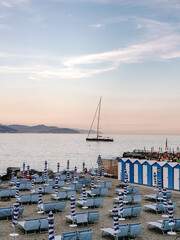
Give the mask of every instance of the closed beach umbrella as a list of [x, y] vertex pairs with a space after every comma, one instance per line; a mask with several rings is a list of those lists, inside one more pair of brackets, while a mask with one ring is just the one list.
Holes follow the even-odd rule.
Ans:
[[[164, 214], [167, 210], [167, 193], [166, 188], [163, 188], [163, 200]], [[165, 214], [163, 215], [161, 216], [163, 217], [167, 217], [169, 216]]]
[[95, 175], [91, 174], [91, 190], [95, 189], [94, 188], [94, 176]]
[[42, 196], [42, 187], [39, 187], [38, 194], [39, 192], [39, 199], [38, 204], [38, 208], [41, 209], [42, 205], [43, 207]]
[[85, 173], [85, 162], [83, 162], [82, 166], [83, 170], [82, 168], [83, 173]]
[[55, 194], [59, 193], [58, 192], [58, 177], [56, 175], [55, 182]]
[[155, 171], [153, 175], [154, 181], [155, 188], [157, 185], [157, 175]]
[[34, 181], [35, 181], [34, 177], [34, 173], [32, 173], [31, 178], [31, 187], [34, 188]]
[[98, 165], [102, 164], [102, 160], [100, 155], [98, 155], [97, 162]]
[[127, 196], [127, 189], [128, 185], [126, 177], [124, 180], [124, 196]]
[[25, 162], [23, 162], [23, 170], [22, 171], [24, 176], [25, 172]]
[[100, 179], [100, 168], [97, 169], [98, 173], [98, 178], [97, 180], [99, 183]]
[[161, 178], [159, 178], [158, 181], [158, 187], [159, 195], [162, 191], [161, 190], [162, 186], [161, 182]]
[[113, 207], [113, 212], [114, 226], [114, 232], [115, 234], [119, 233], [119, 229], [118, 216], [118, 210], [116, 206]]
[[66, 183], [69, 184], [70, 184], [70, 173], [68, 169], [67, 168], [66, 175]]
[[47, 180], [47, 170], [48, 169], [44, 168], [44, 181], [46, 184]]
[[51, 240], [55, 239], [54, 234], [54, 217], [52, 211], [50, 211], [48, 215], [48, 219], [49, 229], [49, 240]]
[[176, 235], [176, 232], [172, 231], [173, 227], [175, 224], [173, 216], [173, 204], [171, 200], [170, 200], [168, 204], [168, 210], [169, 220], [169, 224], [171, 227], [171, 231], [167, 233], [170, 235]]
[[17, 199], [16, 201], [13, 205], [13, 220], [12, 224], [13, 228], [13, 233], [9, 235], [15, 237], [19, 235], [20, 234], [15, 233], [15, 228], [17, 224], [19, 211], [19, 203]]
[[83, 203], [84, 206], [82, 208], [84, 209], [89, 208], [85, 206], [86, 202], [86, 196], [87, 196], [85, 184], [83, 184], [82, 187]]
[[102, 167], [101, 170], [101, 176], [104, 177], [104, 167]]
[[31, 166], [27, 165], [27, 176], [29, 179], [29, 171], [30, 167]]
[[67, 170], [69, 170], [69, 160], [67, 160]]
[[45, 167], [47, 170], [47, 161], [45, 161]]
[[118, 219], [120, 220], [125, 220], [125, 218], [122, 218], [123, 212], [123, 195], [120, 191], [118, 194], [119, 206], [119, 210], [121, 218]]
[[75, 227], [78, 225], [74, 224], [75, 222], [76, 217], [75, 208], [75, 200], [74, 196], [71, 196], [70, 200], [71, 208], [71, 215], [73, 223], [73, 224], [69, 226], [71, 227]]
[[11, 175], [11, 181], [14, 186], [14, 181], [15, 183], [14, 178], [14, 170], [12, 170]]
[[60, 163], [57, 163], [57, 172], [59, 175], [60, 169]]
[[125, 178], [127, 186], [128, 186], [128, 173], [126, 172], [125, 174]]
[[74, 172], [74, 179], [76, 182], [77, 178], [77, 167], [75, 165]]
[[19, 179], [16, 183], [16, 191], [15, 196], [18, 200], [19, 196], [19, 189], [20, 183]]

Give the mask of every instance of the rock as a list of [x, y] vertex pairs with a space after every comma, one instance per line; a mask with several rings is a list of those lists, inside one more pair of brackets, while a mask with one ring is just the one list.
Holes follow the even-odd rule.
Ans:
[[20, 170], [20, 168], [16, 167], [8, 167], [7, 170], [7, 174], [1, 177], [2, 181], [9, 180], [11, 179], [12, 170], [14, 170], [14, 175], [17, 176], [19, 174]]

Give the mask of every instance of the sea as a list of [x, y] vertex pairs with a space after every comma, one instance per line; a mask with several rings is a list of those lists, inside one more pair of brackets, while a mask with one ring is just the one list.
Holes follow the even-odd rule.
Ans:
[[56, 171], [58, 161], [60, 164], [60, 170], [66, 169], [67, 160], [70, 160], [70, 169], [74, 169], [74, 166], [77, 166], [79, 172], [82, 171], [82, 163], [85, 162], [86, 168], [97, 168], [97, 158], [99, 154], [103, 158], [110, 159], [114, 159], [122, 156], [123, 152], [128, 151], [132, 151], [136, 149], [144, 150], [142, 149], [151, 150], [152, 147], [156, 151], [165, 150], [166, 138], [167, 140], [169, 150], [174, 151], [180, 147], [180, 136], [150, 135], [110, 135], [114, 140], [114, 142], [86, 142], [86, 134], [0, 134], [0, 175], [5, 174], [7, 167], [22, 167], [24, 161], [27, 167], [29, 163], [30, 168], [42, 171], [44, 168], [44, 163], [47, 159], [49, 169]]

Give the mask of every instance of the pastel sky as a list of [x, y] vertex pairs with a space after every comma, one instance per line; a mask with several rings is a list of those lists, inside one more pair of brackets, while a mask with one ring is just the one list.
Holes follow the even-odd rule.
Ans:
[[100, 97], [102, 95], [101, 131], [107, 134], [180, 134], [180, 13], [180, 0], [174, 0], [0, 0], [0, 118], [0, 124], [26, 124], [31, 125], [42, 124], [83, 129], [89, 129], [96, 108]]

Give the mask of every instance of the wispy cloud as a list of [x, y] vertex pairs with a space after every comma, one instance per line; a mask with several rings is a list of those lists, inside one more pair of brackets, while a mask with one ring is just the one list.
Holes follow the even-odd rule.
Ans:
[[[111, 71], [118, 68], [122, 64], [130, 64], [151, 61], [162, 61], [180, 57], [180, 35], [170, 35], [158, 39], [147, 42], [131, 45], [127, 47], [111, 51], [94, 54], [72, 57], [62, 59], [56, 58], [57, 62], [56, 66], [48, 64], [49, 65], [41, 65], [35, 64], [29, 67], [21, 65], [17, 67], [7, 66], [0, 66], [0, 72], [11, 73], [27, 73], [30, 80], [50, 78], [51, 79], [70, 79], [87, 78], [104, 72]], [[9, 56], [5, 54], [1, 55], [2, 57]], [[36, 56], [33, 57], [36, 59]]]
[[93, 24], [91, 25], [92, 27], [97, 29], [100, 28], [104, 28], [105, 26], [106, 25], [102, 24], [98, 23], [100, 24]]
[[11, 8], [15, 6], [20, 6], [21, 5], [29, 2], [29, 0], [0, 0], [0, 5], [4, 7]]

